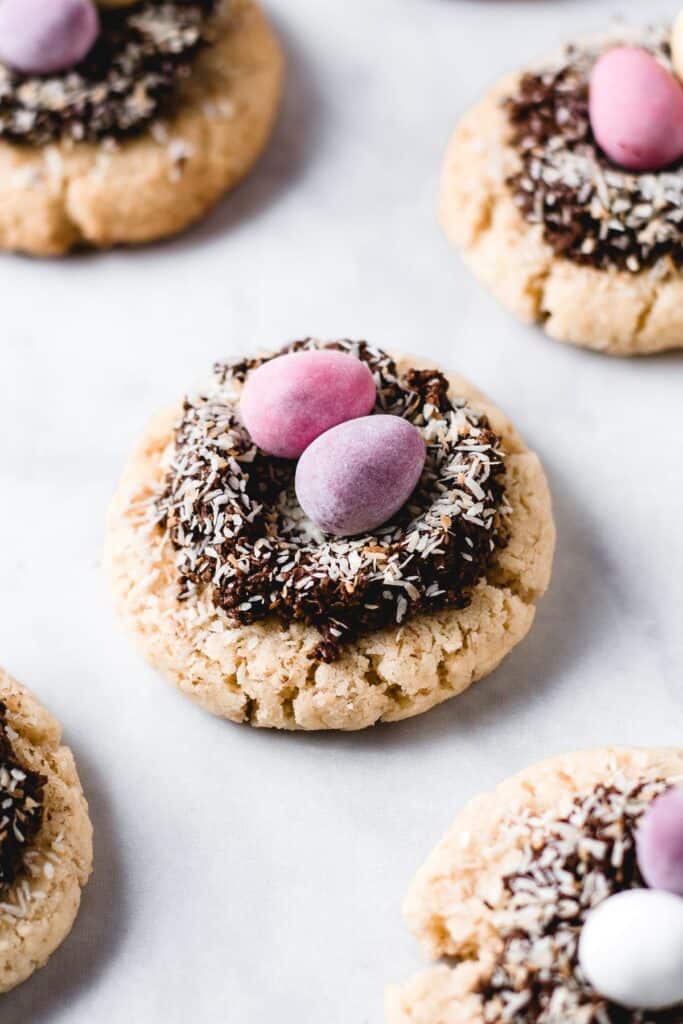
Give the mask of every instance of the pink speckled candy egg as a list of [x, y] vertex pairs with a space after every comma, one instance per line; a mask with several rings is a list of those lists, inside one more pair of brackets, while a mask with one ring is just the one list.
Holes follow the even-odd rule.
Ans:
[[47, 75], [75, 66], [84, 58], [95, 42], [99, 29], [99, 19], [93, 0], [0, 0], [0, 61], [21, 73], [35, 75]]
[[637, 845], [638, 863], [644, 879], [650, 887], [683, 896], [683, 788], [677, 788], [666, 792], [653, 802], [644, 816], [637, 834]]
[[610, 50], [600, 57], [593, 68], [590, 83], [590, 121], [596, 140], [610, 159], [622, 167], [635, 171], [654, 171], [668, 166], [683, 156], [683, 86], [652, 55], [640, 48], [625, 46]]
[[402, 417], [387, 415], [372, 415], [344, 423], [324, 433], [305, 450], [298, 464], [295, 481], [297, 499], [308, 517], [325, 532], [338, 536], [349, 536], [372, 531], [390, 519], [409, 498], [419, 479], [425, 464], [426, 448], [420, 432]]
[[240, 407], [244, 422], [254, 442], [267, 453], [284, 458], [296, 458], [321, 434], [332, 427], [370, 412], [376, 401], [376, 387], [368, 366], [351, 355], [335, 350], [320, 350], [285, 354], [267, 362], [249, 374], [241, 396]]

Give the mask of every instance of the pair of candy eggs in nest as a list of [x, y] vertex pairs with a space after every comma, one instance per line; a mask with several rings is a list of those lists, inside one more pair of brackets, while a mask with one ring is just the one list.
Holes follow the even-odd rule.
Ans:
[[388, 521], [408, 500], [422, 474], [426, 457], [426, 445], [419, 430], [400, 416], [370, 413], [378, 399], [375, 381], [368, 366], [352, 355], [335, 350], [287, 353], [261, 365], [249, 374], [240, 397], [240, 413], [253, 442], [268, 455], [298, 461], [294, 480], [297, 500], [310, 520], [325, 532], [337, 536], [350, 536], [370, 532]]
[[683, 1004], [683, 788], [671, 789], [654, 801], [644, 816], [636, 836], [638, 865], [648, 888], [624, 891], [607, 899], [589, 914], [580, 936], [579, 961], [585, 977], [598, 993], [612, 1002], [633, 1010], [663, 1010]]
[[591, 125], [595, 139], [608, 157], [617, 165], [636, 172], [653, 172], [667, 167], [683, 159], [683, 11], [674, 23], [670, 42], [675, 75], [646, 50], [633, 46], [620, 46], [608, 51], [597, 60], [590, 78], [589, 109]]
[[0, 61], [19, 73], [39, 76], [53, 74], [74, 67], [84, 59], [93, 46], [99, 34], [99, 18], [97, 8], [120, 8], [129, 6], [136, 0], [48, 0], [0, 0]]

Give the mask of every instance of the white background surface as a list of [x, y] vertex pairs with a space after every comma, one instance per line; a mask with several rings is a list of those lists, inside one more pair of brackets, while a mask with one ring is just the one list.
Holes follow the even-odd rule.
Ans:
[[[533, 760], [562, 750], [611, 742], [652, 744], [681, 742], [681, 373], [679, 354], [626, 363], [561, 346], [516, 323], [468, 276], [439, 233], [434, 217], [439, 159], [456, 117], [491, 78], [580, 29], [600, 27], [617, 8], [594, 0], [531, 2], [472, 0], [269, 0], [290, 57], [289, 93], [274, 142], [255, 174], [205, 224], [171, 245], [46, 263], [5, 256], [0, 263], [1, 328], [0, 395], [0, 662], [35, 690], [61, 720], [76, 755], [96, 830], [96, 869], [72, 937], [34, 979], [1, 1001], [2, 1024], [145, 1022], [184, 1024], [380, 1024], [384, 983], [406, 977], [421, 961], [398, 913], [407, 882], [466, 797]], [[553, 583], [529, 638], [490, 679], [422, 718], [356, 735], [280, 735], [222, 723], [186, 702], [141, 662], [115, 624], [99, 567], [104, 510], [128, 450], [151, 413], [192, 386], [215, 358], [307, 334], [365, 336], [381, 346], [428, 353], [469, 376], [504, 408], [543, 458], [553, 489], [559, 538]], [[618, 9], [635, 17], [650, 5], [622, 0]]]

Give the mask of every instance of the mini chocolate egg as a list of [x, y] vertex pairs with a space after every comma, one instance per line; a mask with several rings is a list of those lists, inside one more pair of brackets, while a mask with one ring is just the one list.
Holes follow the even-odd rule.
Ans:
[[245, 425], [255, 443], [268, 454], [284, 458], [295, 459], [321, 434], [332, 427], [370, 412], [376, 401], [376, 389], [373, 377], [367, 365], [349, 354], [336, 350], [318, 350], [285, 354], [267, 362], [249, 374], [240, 399], [240, 409]]
[[0, 0], [0, 61], [19, 72], [32, 75], [47, 75], [76, 66], [87, 54], [96, 40], [99, 29], [98, 15], [93, 0]]
[[668, 791], [655, 800], [643, 817], [637, 836], [638, 863], [644, 879], [651, 888], [664, 890], [683, 897], [683, 788], [676, 788]]
[[673, 894], [647, 889], [637, 889], [622, 892], [607, 899], [590, 913], [582, 930], [579, 947], [580, 966], [589, 983], [604, 998], [630, 1009], [656, 1010], [668, 1008], [683, 1003], [683, 900]]
[[653, 171], [669, 166], [683, 155], [683, 88], [677, 79], [649, 53], [637, 47], [623, 46], [608, 51], [598, 59], [591, 74], [589, 108], [592, 129], [598, 143], [610, 159], [620, 166], [635, 171]]
[[672, 61], [674, 70], [679, 78], [683, 78], [683, 10], [681, 10], [673, 23], [670, 42], [672, 54]]
[[346, 422], [324, 433], [306, 449], [298, 463], [295, 480], [296, 493], [301, 506], [309, 518], [325, 532], [338, 536], [350, 536], [372, 531], [390, 519], [409, 498], [419, 479], [425, 464], [426, 448], [420, 432], [404, 418], [388, 415], [373, 415]]

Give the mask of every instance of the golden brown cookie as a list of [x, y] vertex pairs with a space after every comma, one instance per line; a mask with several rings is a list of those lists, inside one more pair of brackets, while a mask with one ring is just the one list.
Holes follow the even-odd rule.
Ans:
[[[92, 830], [87, 807], [70, 748], [61, 745], [61, 728], [31, 692], [0, 670], [0, 706], [3, 710], [1, 727], [4, 763], [8, 754], [6, 744], [10, 744], [13, 758], [19, 763], [6, 774], [0, 770], [0, 786], [4, 799], [16, 792], [16, 785], [28, 787], [25, 776], [42, 790], [42, 814], [37, 833], [30, 835], [31, 802], [25, 805], [11, 827], [19, 829], [20, 841], [8, 868], [5, 856], [0, 857], [3, 869], [10, 871], [11, 879], [0, 887], [0, 992], [7, 991], [25, 980], [49, 958], [70, 932], [79, 908], [81, 893], [92, 870]], [[4, 855], [6, 845], [0, 844]]]
[[252, 0], [220, 0], [213, 24], [213, 39], [195, 58], [189, 75], [178, 87], [178, 95], [169, 116], [152, 121], [138, 136], [95, 142], [66, 140], [35, 146], [0, 140], [0, 247], [40, 255], [57, 255], [81, 245], [99, 247], [146, 242], [177, 233], [201, 217], [246, 174], [263, 149], [271, 131], [279, 101], [283, 74], [283, 59], [280, 47], [259, 6]]
[[[440, 212], [443, 228], [476, 276], [521, 320], [542, 324], [548, 336], [616, 355], [646, 354], [683, 345], [683, 275], [680, 269], [683, 245], [678, 216], [683, 195], [683, 172], [679, 168], [647, 175], [632, 174], [609, 165], [592, 142], [587, 117], [587, 74], [598, 54], [622, 41], [646, 46], [666, 63], [666, 38], [661, 33], [623, 31], [579, 41], [571, 55], [558, 54], [524, 71], [503, 77], [462, 119], [449, 143], [442, 173]], [[546, 145], [524, 151], [514, 142], [509, 100], [521, 96], [526, 75], [543, 76], [566, 89], [570, 100], [563, 105], [557, 84], [541, 99], [554, 109], [558, 122]], [[574, 223], [590, 215], [598, 233], [607, 232], [608, 246], [577, 229], [573, 239]], [[567, 195], [580, 196], [580, 214], [570, 218]], [[631, 247], [620, 250], [620, 240], [630, 233]], [[564, 230], [557, 230], [557, 223], [564, 214], [569, 218]], [[517, 186], [525, 178], [529, 204]]]
[[420, 973], [402, 987], [391, 988], [386, 997], [389, 1024], [482, 1024], [509, 1020], [521, 1024], [539, 1021], [619, 1021], [625, 1024], [673, 1019], [610, 1008], [589, 988], [578, 967], [578, 935], [589, 911], [611, 894], [642, 885], [635, 862], [634, 835], [641, 816], [653, 800], [669, 786], [683, 782], [683, 749], [608, 748], [560, 756], [534, 765], [489, 792], [471, 800], [413, 880], [403, 909], [407, 922], [429, 958], [443, 962]]
[[[287, 623], [273, 616], [241, 624], [214, 603], [212, 587], [192, 586], [180, 601], [176, 555], [167, 533], [154, 521], [154, 507], [174, 455], [174, 409], [154, 418], [130, 459], [108, 516], [105, 560], [120, 617], [146, 657], [184, 693], [215, 714], [240, 722], [286, 729], [360, 729], [380, 721], [395, 721], [421, 713], [458, 693], [493, 670], [531, 628], [536, 602], [548, 586], [554, 546], [554, 530], [548, 486], [537, 455], [528, 450], [507, 418], [462, 378], [449, 374], [451, 394], [460, 395], [486, 416], [505, 447], [504, 473], [507, 543], [493, 551], [484, 577], [478, 579], [465, 608], [444, 607], [428, 614], [414, 614], [398, 624], [363, 633], [344, 645], [334, 658], [320, 657], [321, 632], [300, 620]], [[425, 362], [405, 357], [398, 362], [399, 375]], [[188, 480], [188, 496], [195, 486]]]

